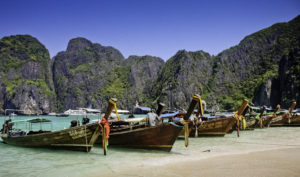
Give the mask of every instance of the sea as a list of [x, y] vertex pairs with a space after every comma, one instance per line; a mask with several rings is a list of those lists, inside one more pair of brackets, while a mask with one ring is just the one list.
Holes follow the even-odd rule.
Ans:
[[[138, 167], [163, 168], [164, 165], [180, 162], [188, 162], [219, 156], [237, 154], [246, 154], [252, 152], [286, 148], [295, 148], [300, 147], [300, 127], [269, 127], [271, 128], [257, 129], [250, 131], [240, 131], [240, 137], [237, 137], [237, 132], [227, 134], [223, 137], [207, 137], [189, 138], [189, 144], [186, 148], [184, 144], [184, 139], [177, 139], [171, 151], [172, 152], [163, 152], [155, 150], [145, 150], [118, 148], [108, 146], [108, 152], [105, 157], [101, 145], [95, 145], [89, 153], [63, 150], [56, 150], [37, 148], [28, 148], [18, 147], [0, 143], [0, 177], [14, 177], [18, 176], [27, 177], [50, 177], [55, 176], [72, 177], [95, 176], [96, 173], [100, 176], [109, 176], [109, 174], [118, 175], [118, 171]], [[32, 117], [24, 116], [16, 116], [13, 120], [23, 120], [37, 117], [41, 117], [52, 120], [52, 125], [45, 125], [42, 129], [52, 128], [52, 130], [59, 130], [69, 127], [72, 120], [81, 120], [82, 116], [57, 117], [53, 116], [36, 116]], [[3, 116], [0, 119], [1, 126], [7, 118]], [[29, 128], [20, 122], [19, 128]], [[88, 116], [91, 120], [99, 118], [96, 116]], [[39, 124], [37, 127], [31, 127], [37, 129], [41, 128]]]

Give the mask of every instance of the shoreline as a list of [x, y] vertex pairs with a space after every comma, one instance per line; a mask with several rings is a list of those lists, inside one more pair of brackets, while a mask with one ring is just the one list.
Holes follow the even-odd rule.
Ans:
[[300, 147], [287, 147], [275, 149], [234, 154], [219, 155], [195, 160], [179, 162], [172, 162], [161, 166], [155, 165], [130, 167], [126, 168], [115, 169], [111, 174], [105, 174], [101, 173], [91, 174], [90, 177], [99, 176], [99, 174], [102, 176], [131, 176], [129, 177], [138, 176], [168, 176], [172, 177], [177, 176], [203, 176], [207, 177], [222, 176], [222, 177], [226, 176], [230, 177], [235, 176], [251, 177], [255, 176], [274, 177], [279, 177], [286, 176], [293, 177], [300, 176]]

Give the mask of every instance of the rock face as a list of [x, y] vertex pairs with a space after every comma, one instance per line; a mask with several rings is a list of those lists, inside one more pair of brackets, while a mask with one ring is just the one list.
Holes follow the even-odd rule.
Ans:
[[48, 50], [36, 39], [28, 35], [18, 35], [1, 38], [0, 42], [0, 105], [2, 114], [5, 109], [13, 109], [24, 110], [18, 114], [39, 114], [48, 113], [55, 110], [55, 95], [50, 68], [50, 59]]
[[270, 79], [269, 78], [266, 82], [261, 84], [259, 88], [257, 93], [255, 94], [254, 99], [255, 100], [254, 103], [256, 105], [270, 105], [271, 101], [269, 100], [271, 100], [272, 84], [272, 80]]
[[[279, 23], [248, 36], [240, 42], [240, 44], [222, 52], [216, 57], [215, 62], [216, 69], [213, 78], [212, 89], [217, 97], [218, 102], [231, 108], [233, 105], [230, 101], [229, 97], [233, 98], [233, 100], [239, 100], [244, 97], [247, 98], [260, 105], [266, 105], [275, 107], [277, 103], [285, 106], [289, 106], [292, 100], [300, 101], [299, 94], [296, 92], [300, 90], [299, 77], [299, 70], [300, 28], [300, 16], [287, 23]], [[274, 95], [276, 98], [262, 94], [264, 91], [268, 95]], [[269, 87], [271, 82], [273, 87]]]
[[144, 105], [156, 107], [156, 103], [152, 102], [155, 100], [155, 95], [153, 91], [154, 88], [156, 84], [157, 78], [161, 75], [161, 71], [164, 64], [164, 62], [161, 58], [149, 56], [130, 56], [129, 58], [125, 60], [124, 64], [125, 66], [130, 68], [129, 76], [128, 78], [128, 82], [130, 85], [129, 93], [124, 99], [128, 99], [127, 109], [132, 109], [132, 107], [135, 103], [137, 101], [142, 105]]
[[146, 56], [141, 57], [135, 56], [131, 56], [125, 60], [121, 53], [117, 50], [111, 47], [107, 47], [92, 43], [86, 39], [82, 38], [77, 38], [70, 40], [66, 51], [58, 53], [58, 55], [54, 57], [53, 66], [53, 73], [54, 83], [56, 90], [58, 106], [58, 110], [75, 109], [82, 107], [87, 107], [99, 109], [105, 108], [108, 100], [113, 97], [118, 98], [118, 108], [125, 109], [131, 109], [137, 100], [142, 103], [149, 103], [149, 97], [151, 97], [151, 90], [163, 64], [164, 63], [162, 59], [156, 57]]
[[124, 58], [120, 52], [112, 47], [107, 47], [92, 43], [88, 40], [83, 38], [76, 38], [71, 40], [70, 41], [66, 51], [58, 53], [54, 58], [52, 67], [54, 83], [56, 89], [58, 110], [75, 109], [81, 107], [87, 107], [100, 109], [103, 107], [102, 103], [106, 103], [110, 97], [118, 97], [123, 94], [124, 90], [123, 88], [119, 88], [115, 91], [112, 85], [116, 84], [121, 87], [126, 87], [122, 81], [114, 83], [116, 79], [123, 76], [123, 74], [128, 72], [125, 67], [119, 70], [119, 65], [123, 62]]
[[300, 102], [299, 92], [300, 88], [300, 81], [299, 77], [300, 69], [300, 16], [287, 23], [279, 23], [248, 36], [240, 42], [240, 44], [224, 51], [216, 56], [211, 56], [204, 52], [193, 52], [179, 51], [176, 55], [169, 59], [163, 67], [162, 75], [158, 77], [156, 92], [157, 99], [165, 100], [169, 102], [170, 107], [185, 108], [190, 101], [192, 94], [196, 93], [200, 93], [207, 102], [208, 106], [219, 104], [223, 109], [232, 110], [237, 109], [243, 99], [245, 98], [259, 105], [265, 105], [275, 107], [278, 103], [287, 108], [293, 100]]
[[209, 79], [212, 74], [212, 57], [207, 53], [202, 51], [192, 52], [188, 52], [184, 50], [179, 51], [172, 57], [166, 62], [162, 69], [162, 73], [158, 78], [155, 89], [155, 92], [157, 96], [156, 100], [159, 100], [167, 104], [171, 109], [175, 108], [186, 109], [192, 98], [193, 94], [198, 93], [204, 93], [209, 82]]

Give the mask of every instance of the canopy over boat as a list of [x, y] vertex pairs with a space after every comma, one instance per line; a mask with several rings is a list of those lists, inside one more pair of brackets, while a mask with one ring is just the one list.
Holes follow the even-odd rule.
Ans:
[[27, 119], [17, 120], [10, 121], [13, 123], [25, 122], [34, 123], [50, 122], [53, 122], [51, 120], [43, 118], [31, 118]]
[[180, 112], [172, 112], [174, 113], [169, 113], [161, 114], [160, 117], [163, 118], [167, 118], [174, 117]]
[[250, 109], [255, 110], [260, 110], [260, 108], [256, 106], [250, 106], [249, 105]]
[[140, 107], [135, 107], [133, 113], [136, 114], [146, 114], [151, 111], [151, 108], [147, 107], [138, 106]]
[[36, 118], [34, 119], [28, 120], [27, 122], [34, 123], [38, 123], [49, 122], [53, 122], [51, 120], [43, 118]]

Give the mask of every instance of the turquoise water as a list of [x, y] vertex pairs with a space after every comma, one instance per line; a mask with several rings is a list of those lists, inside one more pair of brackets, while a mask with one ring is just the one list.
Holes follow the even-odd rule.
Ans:
[[[170, 153], [157, 151], [124, 149], [113, 148], [109, 147], [107, 156], [103, 156], [103, 151], [100, 145], [96, 145], [89, 153], [69, 151], [63, 151], [43, 149], [37, 149], [17, 147], [0, 143], [0, 177], [13, 176], [31, 177], [40, 176], [46, 177], [55, 176], [75, 176], [75, 177], [99, 175], [99, 176], [112, 174], [117, 175], [118, 171], [139, 166], [161, 167], [166, 164], [187, 161], [196, 160], [229, 154], [241, 154], [256, 151], [260, 151], [283, 148], [300, 147], [300, 127], [282, 127], [278, 128], [258, 129], [252, 131], [243, 131], [237, 139], [236, 132], [228, 134], [224, 137], [189, 138], [189, 147], [185, 149], [184, 140], [180, 139], [176, 141], [172, 150]], [[69, 126], [71, 120], [76, 120], [77, 116], [69, 117], [53, 117], [42, 116], [53, 120], [53, 129], [62, 129]], [[0, 124], [2, 125], [5, 117], [0, 117]], [[17, 117], [14, 119], [22, 119], [30, 117]], [[97, 119], [97, 116], [90, 116], [91, 119]], [[81, 116], [77, 118], [81, 121]]]

